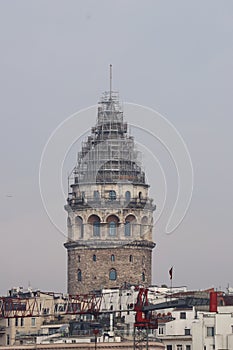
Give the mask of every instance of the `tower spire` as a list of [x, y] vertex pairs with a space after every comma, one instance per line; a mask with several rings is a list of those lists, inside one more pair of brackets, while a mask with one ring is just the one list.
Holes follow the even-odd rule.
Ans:
[[110, 64], [110, 101], [112, 98], [112, 64]]

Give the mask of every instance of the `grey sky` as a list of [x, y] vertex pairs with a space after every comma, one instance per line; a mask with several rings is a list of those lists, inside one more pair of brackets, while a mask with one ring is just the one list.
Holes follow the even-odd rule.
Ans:
[[[163, 233], [164, 215], [155, 228], [155, 239], [157, 246], [154, 252], [153, 273], [154, 284], [169, 283], [168, 270], [174, 264], [174, 285], [186, 285], [190, 288], [203, 288], [212, 286], [225, 288], [229, 282], [233, 286], [232, 222], [233, 192], [232, 188], [233, 168], [232, 164], [233, 50], [233, 2], [212, 0], [200, 1], [129, 1], [125, 0], [111, 1], [5, 1], [0, 1], [0, 64], [1, 76], [0, 83], [1, 101], [0, 108], [1, 124], [0, 149], [1, 155], [0, 212], [1, 234], [0, 275], [0, 294], [4, 294], [10, 287], [19, 285], [37, 287], [44, 290], [66, 291], [66, 252], [63, 244], [65, 239], [50, 222], [43, 208], [39, 193], [38, 172], [41, 153], [48, 138], [59, 123], [80, 109], [97, 103], [102, 92], [108, 88], [108, 64], [113, 63], [114, 79], [114, 88], [118, 90], [123, 101], [136, 103], [153, 108], [168, 118], [180, 132], [187, 144], [193, 161], [195, 181], [192, 203], [186, 218], [174, 234], [167, 236]], [[150, 181], [152, 194], [156, 193], [156, 182]], [[174, 190], [171, 181], [168, 187], [172, 196]], [[95, 121], [95, 116], [87, 124], [91, 127]]]

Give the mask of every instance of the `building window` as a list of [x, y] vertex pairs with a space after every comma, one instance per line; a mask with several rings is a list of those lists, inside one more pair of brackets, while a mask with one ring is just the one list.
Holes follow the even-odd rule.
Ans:
[[72, 225], [71, 220], [68, 216], [67, 221], [67, 226], [69, 238], [72, 234]]
[[82, 280], [82, 273], [80, 269], [78, 269], [77, 277], [79, 282], [83, 281]]
[[7, 345], [10, 345], [10, 336], [11, 335], [7, 334]]
[[115, 257], [112, 253], [111, 257], [111, 261], [114, 262], [115, 261]]
[[79, 254], [78, 257], [78, 263], [80, 263], [81, 259]]
[[94, 253], [93, 257], [93, 261], [96, 262], [96, 255]]
[[126, 223], [125, 221], [125, 236], [130, 236], [131, 234], [131, 224], [128, 220]]
[[141, 198], [142, 200], [142, 192], [139, 192], [138, 196], [140, 200]]
[[20, 321], [21, 321], [20, 324], [22, 328], [24, 325], [24, 318], [21, 318]]
[[166, 350], [172, 350], [172, 345], [167, 345]]
[[93, 228], [93, 236], [95, 237], [99, 237], [100, 235], [100, 221], [101, 221], [99, 216], [93, 214], [89, 216], [88, 220], [88, 224], [92, 226]]
[[191, 345], [186, 345], [186, 350], [191, 350]]
[[32, 318], [31, 319], [31, 324], [32, 328], [34, 326], [36, 326], [36, 318], [34, 317]]
[[100, 222], [96, 221], [93, 223], [93, 234], [95, 237], [99, 237], [100, 235]]
[[207, 336], [209, 337], [213, 337], [214, 335], [214, 327], [207, 327]]
[[158, 331], [159, 335], [163, 335], [164, 333], [164, 327], [159, 327]]
[[7, 321], [7, 325], [9, 328], [10, 324], [10, 318], [8, 318]]
[[131, 235], [133, 232], [133, 228], [136, 223], [136, 217], [133, 215], [132, 214], [128, 215], [125, 219], [125, 236], [131, 236]]
[[78, 215], [75, 219], [75, 223], [77, 228], [78, 234], [80, 238], [83, 238], [84, 232], [84, 228], [83, 219], [80, 217]]
[[131, 254], [129, 257], [129, 261], [132, 262], [133, 262], [133, 256]]
[[130, 191], [126, 191], [125, 194], [125, 199], [128, 203], [131, 199], [131, 195]]
[[187, 328], [185, 328], [185, 335], [191, 335], [191, 330]]
[[183, 346], [182, 348], [182, 345], [177, 345], [177, 350], [182, 350]]
[[93, 194], [94, 195], [94, 199], [97, 200], [101, 199], [100, 198], [100, 195], [98, 190], [95, 190]]
[[116, 223], [112, 221], [109, 223], [109, 235], [112, 236], [116, 236]]
[[109, 278], [110, 280], [115, 281], [117, 278], [117, 274], [115, 269], [111, 269], [109, 274]]
[[116, 200], [116, 192], [114, 190], [110, 190], [109, 193], [109, 199], [112, 200]]
[[180, 319], [186, 319], [186, 312], [180, 312]]
[[145, 274], [146, 273], [142, 272], [142, 281], [145, 282]]
[[18, 327], [18, 318], [16, 316], [15, 321], [15, 327]]

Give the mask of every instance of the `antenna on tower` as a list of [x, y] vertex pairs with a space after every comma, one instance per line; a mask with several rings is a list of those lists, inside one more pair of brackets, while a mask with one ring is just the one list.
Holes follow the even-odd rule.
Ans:
[[112, 97], [112, 64], [110, 64], [110, 101]]

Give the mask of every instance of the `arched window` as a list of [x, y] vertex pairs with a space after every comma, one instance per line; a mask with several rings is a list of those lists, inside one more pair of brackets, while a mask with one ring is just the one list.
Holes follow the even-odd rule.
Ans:
[[115, 257], [112, 253], [111, 257], [111, 261], [114, 262], [115, 261]]
[[95, 214], [91, 215], [90, 216], [88, 219], [88, 224], [89, 224], [93, 226], [93, 236], [96, 237], [100, 237], [100, 219], [98, 215], [93, 215]]
[[128, 203], [131, 199], [131, 195], [130, 191], [126, 191], [125, 194], [125, 199]]
[[132, 232], [134, 224], [136, 224], [136, 219], [134, 215], [131, 214], [129, 215], [125, 218], [125, 227], [124, 225], [125, 229], [125, 236], [131, 236], [133, 232]]
[[116, 236], [116, 223], [114, 222], [110, 222], [109, 225], [109, 235], [112, 236]]
[[80, 269], [78, 269], [77, 277], [79, 282], [83, 281], [82, 280], [82, 273]]
[[109, 199], [112, 200], [116, 200], [116, 192], [114, 190], [110, 190], [109, 193]]
[[113, 281], [115, 281], [117, 278], [117, 273], [115, 269], [111, 269], [109, 273], [109, 279]]
[[96, 262], [97, 258], [96, 260], [96, 255], [94, 253], [93, 257], [93, 261]]
[[145, 282], [145, 274], [146, 273], [142, 272], [142, 281]]
[[129, 257], [129, 261], [132, 262], [133, 262], [133, 256], [131, 254]]
[[78, 215], [75, 219], [75, 224], [77, 228], [78, 236], [79, 238], [83, 238], [84, 234], [84, 228], [83, 219], [79, 216]]
[[140, 200], [141, 198], [142, 200], [142, 192], [139, 192], [138, 196]]
[[106, 222], [107, 221], [109, 233], [109, 236], [116, 236], [117, 230], [117, 226], [119, 222], [119, 218], [115, 215], [111, 215], [107, 218]]

